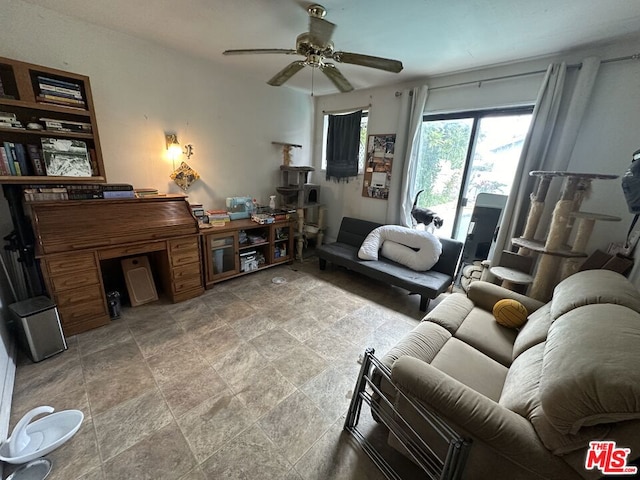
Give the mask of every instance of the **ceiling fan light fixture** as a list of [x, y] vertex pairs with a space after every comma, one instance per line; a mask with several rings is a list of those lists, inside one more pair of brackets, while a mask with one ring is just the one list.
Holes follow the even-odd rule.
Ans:
[[288, 65], [268, 81], [268, 85], [277, 86], [282, 85], [301, 69], [305, 66], [320, 69], [341, 92], [352, 91], [353, 87], [337, 68], [331, 63], [326, 63], [327, 58], [342, 63], [357, 65], [397, 73], [403, 69], [402, 61], [348, 52], [335, 51], [331, 37], [336, 25], [324, 19], [327, 10], [322, 6], [317, 4], [310, 4], [307, 9], [309, 16], [309, 30], [297, 36], [295, 49], [258, 49], [224, 50], [223, 55], [260, 54], [294, 54], [301, 55], [306, 60], [294, 62]]

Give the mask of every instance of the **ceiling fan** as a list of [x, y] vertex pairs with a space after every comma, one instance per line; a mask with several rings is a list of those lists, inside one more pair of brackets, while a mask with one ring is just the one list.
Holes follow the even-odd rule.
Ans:
[[307, 9], [309, 16], [309, 31], [297, 36], [295, 49], [248, 49], [224, 50], [223, 55], [262, 54], [276, 54], [301, 55], [306, 59], [292, 62], [270, 79], [267, 83], [273, 86], [281, 86], [305, 66], [317, 68], [324, 73], [341, 92], [353, 91], [353, 87], [333, 63], [328, 62], [325, 60], [333, 60], [340, 63], [353, 64], [398, 73], [404, 68], [401, 61], [349, 52], [335, 51], [331, 37], [336, 25], [324, 19], [326, 11], [322, 5], [312, 4]]

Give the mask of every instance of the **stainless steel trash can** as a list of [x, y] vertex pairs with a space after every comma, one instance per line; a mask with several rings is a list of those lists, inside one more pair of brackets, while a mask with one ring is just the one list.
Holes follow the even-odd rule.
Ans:
[[18, 336], [19, 341], [34, 362], [38, 362], [67, 349], [67, 345], [62, 331], [56, 306], [48, 297], [40, 296], [8, 305], [17, 326]]

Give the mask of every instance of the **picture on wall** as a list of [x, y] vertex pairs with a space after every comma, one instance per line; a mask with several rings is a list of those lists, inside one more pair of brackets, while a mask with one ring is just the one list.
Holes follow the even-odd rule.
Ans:
[[395, 145], [396, 134], [373, 134], [368, 137], [364, 178], [362, 194], [365, 197], [383, 199], [388, 199]]

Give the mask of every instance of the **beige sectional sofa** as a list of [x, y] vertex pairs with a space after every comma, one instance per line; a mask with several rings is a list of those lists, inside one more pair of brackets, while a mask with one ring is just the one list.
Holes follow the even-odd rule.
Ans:
[[[608, 270], [593, 270], [578, 273], [566, 279], [555, 288], [552, 300], [545, 304], [486, 282], [473, 282], [466, 294], [451, 294], [426, 316], [423, 321], [380, 360], [391, 369], [391, 381], [402, 392], [446, 421], [463, 437], [471, 440], [472, 444], [463, 477], [471, 479], [546, 479], [601, 478], [602, 470], [584, 468], [590, 440], [614, 440], [618, 447], [630, 448], [629, 461], [640, 457], [640, 294], [626, 278]], [[501, 298], [513, 298], [524, 304], [529, 312], [528, 321], [518, 330], [503, 327], [494, 320], [491, 307]], [[393, 401], [398, 412], [426, 439], [432, 434], [418, 415], [401, 400], [387, 381], [378, 379], [383, 394]], [[389, 442], [402, 450], [394, 435], [390, 433]]]

